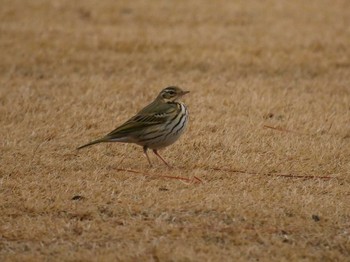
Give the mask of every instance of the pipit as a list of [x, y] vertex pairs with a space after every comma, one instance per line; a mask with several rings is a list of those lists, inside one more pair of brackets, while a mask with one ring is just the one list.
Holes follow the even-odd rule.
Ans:
[[115, 142], [134, 143], [143, 147], [144, 154], [145, 154], [150, 165], [153, 166], [147, 153], [147, 149], [152, 149], [155, 155], [161, 159], [169, 168], [170, 166], [158, 152], [158, 149], [166, 147], [177, 141], [184, 131], [188, 122], [188, 111], [186, 105], [177, 100], [190, 91], [184, 91], [180, 88], [175, 86], [169, 86], [162, 90], [153, 102], [146, 106], [134, 116], [105, 136], [77, 148], [80, 149], [99, 143], [106, 142]]

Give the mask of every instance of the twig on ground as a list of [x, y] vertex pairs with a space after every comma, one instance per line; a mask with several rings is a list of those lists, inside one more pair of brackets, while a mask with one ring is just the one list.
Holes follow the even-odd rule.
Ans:
[[173, 179], [179, 180], [191, 183], [203, 183], [203, 181], [199, 178], [195, 176], [193, 178], [189, 178], [177, 176], [164, 175], [152, 174], [147, 173], [140, 171], [128, 169], [118, 168], [117, 167], [116, 171], [122, 171], [137, 174], [145, 176], [156, 177], [164, 178]]
[[290, 130], [280, 127], [275, 127], [267, 125], [263, 125], [264, 128], [266, 128], [278, 131], [283, 132], [293, 133], [303, 135], [309, 135], [309, 134], [296, 131]]
[[[236, 173], [249, 175], [260, 176], [264, 176], [279, 177], [295, 179], [325, 179], [323, 180], [333, 179], [334, 177], [329, 176], [325, 176], [303, 175], [292, 174], [270, 173], [265, 173], [253, 172], [242, 170], [214, 167], [194, 167], [200, 169], [207, 170], [218, 171], [230, 173]], [[152, 177], [157, 177], [161, 178], [174, 179], [190, 183], [203, 183], [203, 180], [202, 180], [196, 176], [192, 177], [194, 178], [189, 178], [178, 176], [162, 175], [146, 173], [146, 172], [128, 169], [118, 168], [117, 167], [116, 171], [121, 171]]]
[[206, 169], [217, 171], [227, 172], [232, 173], [238, 173], [252, 175], [271, 176], [282, 177], [289, 178], [293, 178], [312, 179], [331, 179], [335, 177], [327, 176], [323, 176], [303, 175], [297, 175], [289, 174], [269, 173], [262, 173], [250, 172], [242, 170], [238, 170], [225, 168], [209, 167], [206, 167]]

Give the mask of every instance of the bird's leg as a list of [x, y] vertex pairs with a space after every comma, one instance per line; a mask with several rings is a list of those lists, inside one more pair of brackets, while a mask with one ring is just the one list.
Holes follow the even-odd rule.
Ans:
[[145, 154], [150, 166], [151, 168], [152, 166], [152, 164], [147, 153], [148, 148], [146, 147], [148, 146], [144, 146], [143, 148], [144, 154]]
[[160, 156], [160, 155], [156, 149], [153, 149], [153, 151], [157, 157], [158, 156], [170, 169], [172, 167], [164, 160], [162, 156]]

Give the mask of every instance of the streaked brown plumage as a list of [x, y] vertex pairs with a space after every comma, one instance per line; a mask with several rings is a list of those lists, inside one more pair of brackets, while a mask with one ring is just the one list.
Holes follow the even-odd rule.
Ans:
[[142, 146], [150, 166], [152, 165], [147, 153], [148, 148], [152, 150], [168, 167], [169, 165], [159, 154], [157, 150], [168, 146], [174, 143], [181, 135], [185, 129], [188, 121], [188, 111], [186, 106], [182, 103], [176, 101], [190, 91], [183, 91], [180, 87], [171, 86], [162, 90], [154, 101], [140, 111], [138, 113], [123, 124], [105, 136], [101, 138], [79, 147], [77, 148], [79, 149], [99, 143], [106, 142], [115, 142], [134, 143]]

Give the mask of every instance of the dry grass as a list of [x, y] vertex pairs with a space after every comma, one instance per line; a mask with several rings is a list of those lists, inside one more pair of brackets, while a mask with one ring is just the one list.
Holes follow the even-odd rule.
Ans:
[[[0, 126], [0, 261], [213, 261], [230, 260], [289, 261], [294, 260], [337, 261], [350, 259], [350, 196], [349, 192], [350, 148], [350, 1], [175, 1], [43, 1], [4, 0], [0, 12]], [[76, 152], [75, 147], [108, 132], [153, 99], [162, 87], [175, 84], [193, 91], [185, 100], [190, 109], [191, 117], [189, 128], [181, 140], [163, 152], [163, 156], [177, 168], [169, 170], [153, 156], [155, 167], [149, 168], [140, 148], [134, 145], [106, 144]], [[190, 179], [199, 178], [204, 183], [194, 183], [158, 176], [178, 176]]]

